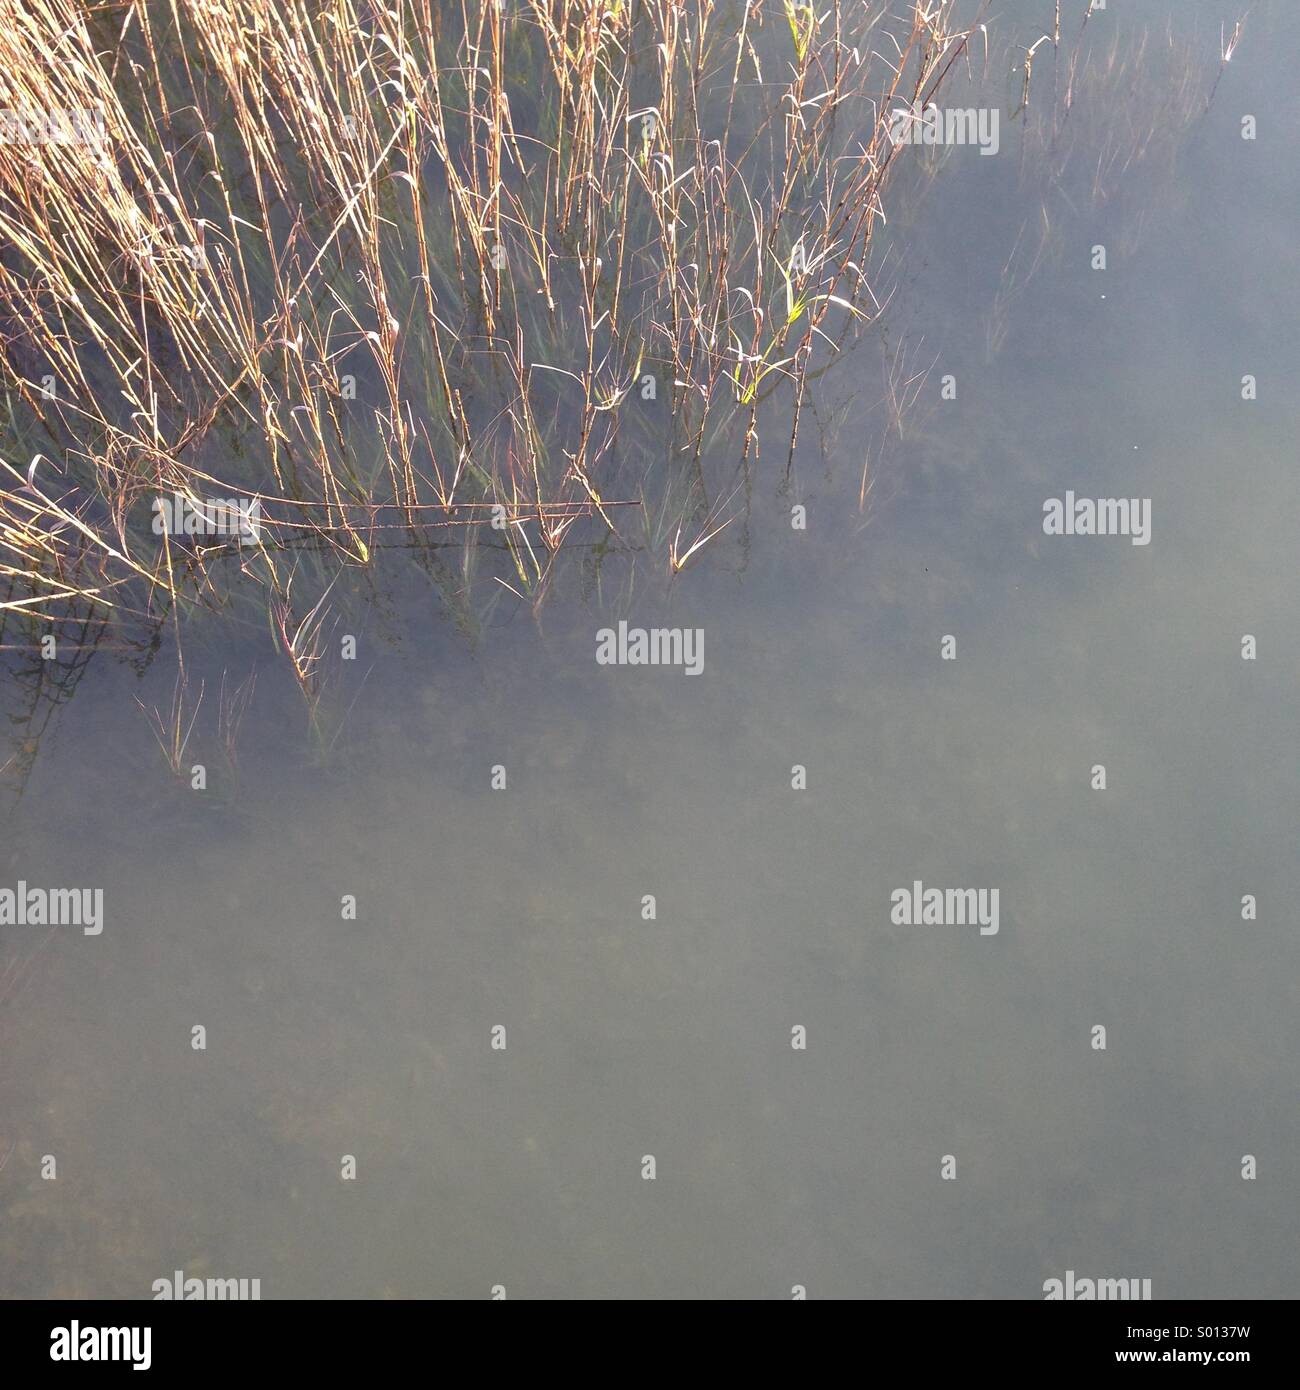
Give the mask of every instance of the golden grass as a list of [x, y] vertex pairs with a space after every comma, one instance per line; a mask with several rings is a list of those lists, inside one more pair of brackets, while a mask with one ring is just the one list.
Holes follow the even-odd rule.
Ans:
[[[792, 448], [814, 353], [880, 309], [864, 267], [893, 158], [886, 117], [896, 102], [927, 101], [967, 50], [971, 32], [953, 30], [953, 0], [835, 3], [822, 12], [790, 0], [469, 0], [368, 5], [349, 0], [0, 1], [0, 108], [103, 112], [104, 143], [0, 144], [0, 334], [14, 458], [0, 472], [0, 607], [62, 620], [69, 604], [166, 606], [213, 597], [216, 560], [264, 589], [274, 628], [306, 686], [328, 579], [395, 540], [417, 545], [431, 533], [500, 542], [506, 587], [536, 604], [549, 589], [555, 559], [578, 520], [618, 533], [620, 509], [639, 504], [656, 469], [688, 478], [665, 559], [677, 570], [726, 525], [703, 474], [710, 452], [757, 456], [761, 402], [784, 389]], [[150, 529], [152, 498], [258, 497], [265, 544], [185, 546]], [[291, 588], [305, 549], [323, 557], [314, 599], [295, 616]]]

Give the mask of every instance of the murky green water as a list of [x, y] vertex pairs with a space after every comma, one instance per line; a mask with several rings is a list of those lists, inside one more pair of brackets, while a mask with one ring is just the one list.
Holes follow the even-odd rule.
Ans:
[[[2, 881], [103, 886], [105, 929], [0, 927], [0, 1294], [142, 1297], [169, 1274], [261, 1278], [263, 1296], [334, 1296], [744, 1297], [1038, 1298], [1053, 1276], [1150, 1277], [1155, 1298], [1294, 1295], [1297, 1275], [1297, 766], [1296, 477], [1300, 169], [1294, 157], [1300, 13], [1259, 5], [1205, 115], [1153, 132], [1148, 157], [1111, 179], [1103, 75], [1081, 95], [1054, 179], [1007, 125], [997, 158], [954, 149], [937, 181], [891, 219], [903, 276], [886, 328], [844, 354], [807, 411], [789, 475], [779, 448], [734, 480], [736, 521], [670, 584], [658, 559], [572, 562], [536, 620], [507, 593], [471, 638], [453, 624], [430, 586], [395, 568], [343, 613], [330, 641], [356, 635], [357, 661], [330, 660], [318, 737], [263, 625], [201, 625], [186, 658], [206, 694], [184, 762], [209, 769], [205, 792], [171, 776], [135, 699], [167, 710], [176, 668], [160, 658], [143, 677], [106, 649], [44, 728], [22, 795], [6, 813]], [[703, 629], [703, 672], [596, 664], [596, 630], [618, 622]], [[1065, 495], [1150, 498], [1151, 540], [1044, 535], [1043, 503]], [[892, 923], [891, 893], [914, 883], [999, 890], [999, 928]], [[1194, 45], [1212, 81], [1228, 4], [1149, 5], [1151, 33]], [[899, 436], [885, 428], [883, 367], [898, 350], [929, 374]], [[219, 688], [258, 671], [230, 765], [218, 737]], [[1117, 0], [1091, 23], [1140, 28]], [[1052, 5], [1021, 3], [1011, 18], [1023, 28]], [[13, 736], [35, 739], [47, 703]]]

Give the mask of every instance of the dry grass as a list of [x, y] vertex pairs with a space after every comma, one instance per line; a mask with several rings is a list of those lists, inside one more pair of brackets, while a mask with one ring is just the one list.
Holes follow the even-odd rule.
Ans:
[[[402, 0], [393, 8], [344, 0], [177, 0], [173, 3], [0, 0], [0, 108], [104, 113], [103, 144], [0, 144], [0, 324], [12, 454], [0, 480], [0, 604], [61, 623], [70, 603], [147, 609], [215, 598], [223, 570], [262, 587], [281, 642], [308, 689], [321, 592], [341, 566], [366, 566], [385, 545], [457, 547], [465, 586], [485, 546], [500, 583], [536, 604], [548, 591], [557, 554], [579, 525], [618, 535], [623, 509], [653, 495], [677, 497], [666, 563], [676, 569], [725, 526], [707, 471], [712, 456], [756, 457], [762, 401], [783, 389], [792, 448], [813, 356], [880, 309], [864, 267], [894, 155], [885, 121], [896, 102], [928, 99], [966, 53], [971, 35], [953, 30], [952, 0], [835, 4], [821, 12], [789, 0], [512, 0]], [[261, 499], [264, 545], [244, 548], [152, 534], [151, 499], [172, 495]], [[316, 592], [295, 616], [290, 586], [306, 551], [316, 556]]]

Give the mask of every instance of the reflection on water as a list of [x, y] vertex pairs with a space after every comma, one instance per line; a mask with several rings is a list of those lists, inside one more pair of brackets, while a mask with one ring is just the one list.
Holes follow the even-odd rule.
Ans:
[[[1162, 131], [1168, 98], [1154, 99], [1152, 160], [1124, 175], [1088, 96], [1050, 169], [958, 150], [897, 235], [905, 287], [886, 339], [848, 352], [810, 406], [788, 476], [775, 455], [748, 471], [736, 522], [675, 580], [593, 553], [574, 562], [537, 618], [506, 595], [472, 633], [446, 622], [407, 572], [344, 602], [329, 641], [357, 636], [356, 662], [331, 661], [314, 734], [264, 625], [200, 626], [187, 653], [190, 704], [204, 691], [183, 765], [206, 765], [206, 791], [174, 777], [137, 702], [169, 713], [177, 670], [141, 649], [11, 668], [11, 731], [24, 793], [6, 810], [2, 882], [103, 886], [107, 926], [96, 939], [67, 928], [0, 927], [0, 1293], [142, 1297], [164, 1275], [260, 1278], [264, 1296], [601, 1296], [940, 1297], [1033, 1298], [1064, 1271], [1151, 1279], [1155, 1297], [1289, 1296], [1295, 1284], [1296, 865], [1295, 398], [1281, 364], [1296, 361], [1300, 275], [1293, 244], [1300, 185], [1281, 133], [1296, 128], [1297, 98], [1285, 71], [1300, 19], [1277, 5], [1258, 14], [1209, 111]], [[704, 671], [596, 664], [596, 630], [616, 622], [704, 630]], [[1076, 495], [1151, 499], [1151, 542], [1044, 535], [1043, 502]], [[892, 924], [891, 892], [915, 883], [999, 890], [1000, 927]], [[900, 434], [880, 427], [898, 350], [927, 374]], [[1208, 77], [1225, 5], [1177, 5], [1176, 34], [1208, 41]], [[1243, 143], [1239, 117], [1253, 110], [1262, 135]], [[235, 691], [257, 669], [242, 720]]]

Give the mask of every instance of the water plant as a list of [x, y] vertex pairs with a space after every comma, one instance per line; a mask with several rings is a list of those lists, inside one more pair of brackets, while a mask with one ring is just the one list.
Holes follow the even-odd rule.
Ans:
[[[927, 102], [968, 49], [973, 28], [956, 26], [952, 0], [829, 6], [700, 0], [401, 0], [392, 7], [349, 0], [176, 0], [175, 4], [0, 0], [0, 107], [15, 112], [97, 112], [103, 138], [0, 143], [0, 316], [6, 445], [0, 494], [1, 604], [51, 626], [72, 606], [144, 612], [213, 602], [232, 579], [260, 588], [288, 653], [333, 576], [394, 547], [462, 552], [446, 590], [463, 591], [480, 567], [530, 603], [545, 597], [561, 547], [578, 535], [620, 538], [620, 514], [652, 493], [678, 498], [667, 562], [674, 570], [724, 526], [709, 468], [760, 454], [760, 406], [778, 390], [793, 441], [812, 361], [880, 309], [867, 258], [894, 156], [885, 122], [895, 101]], [[256, 547], [154, 533], [149, 502], [158, 496], [257, 498], [264, 534]], [[289, 591], [294, 578], [314, 593], [296, 617]]]

